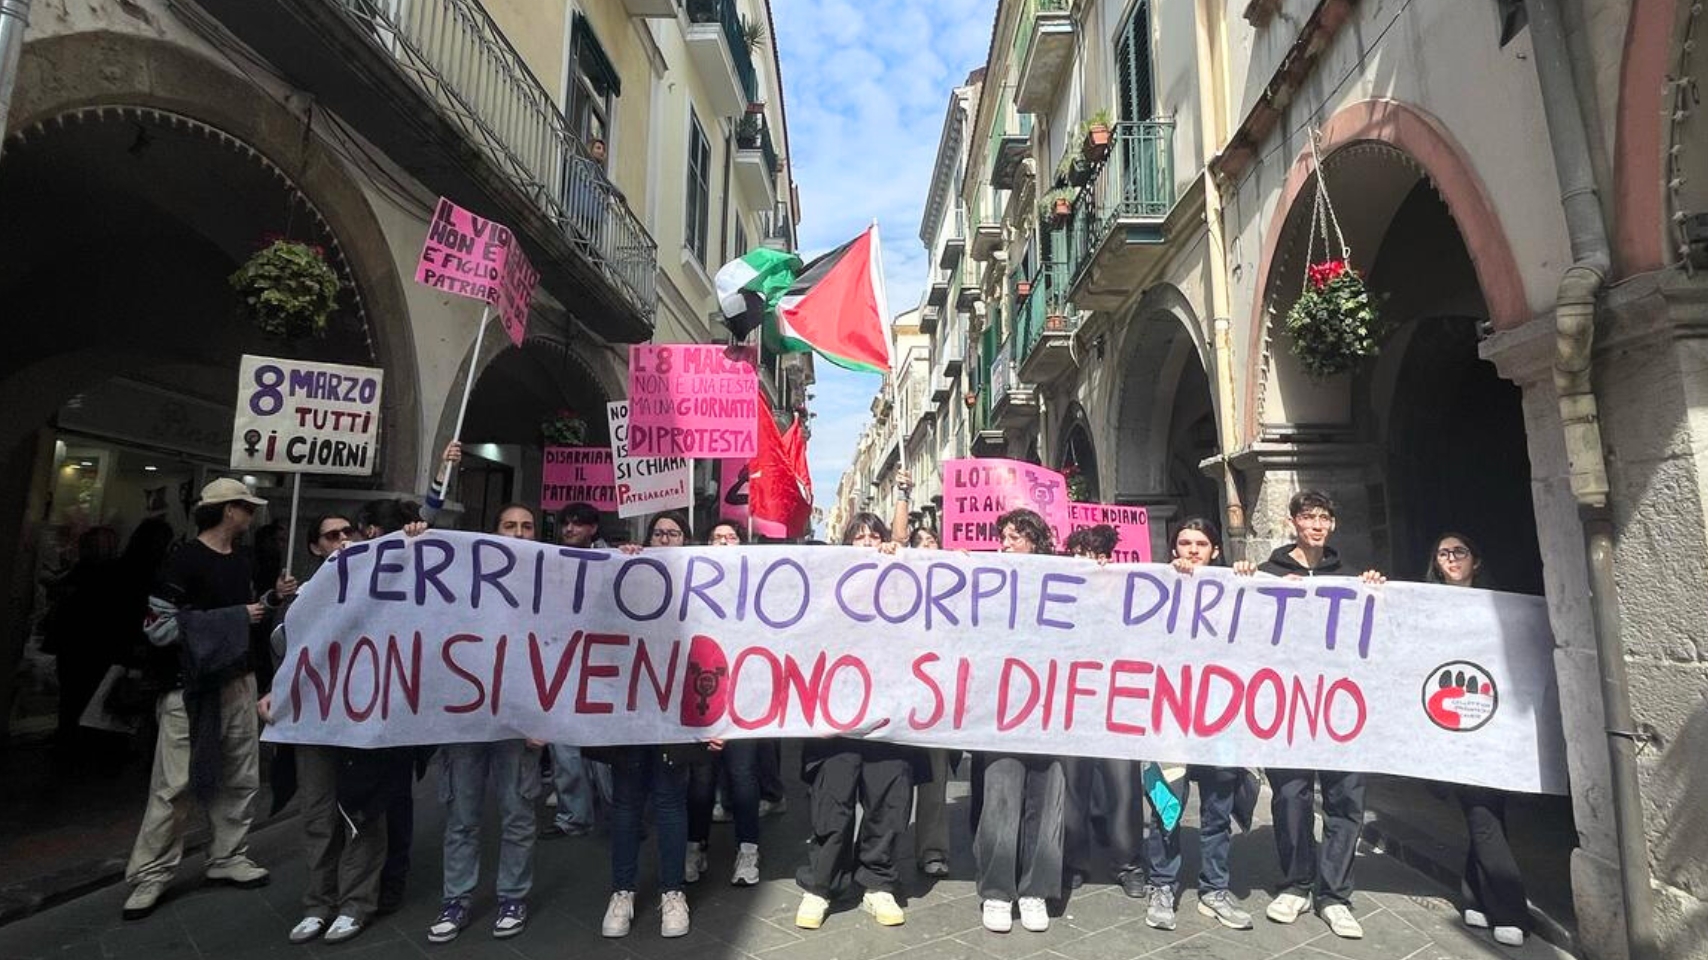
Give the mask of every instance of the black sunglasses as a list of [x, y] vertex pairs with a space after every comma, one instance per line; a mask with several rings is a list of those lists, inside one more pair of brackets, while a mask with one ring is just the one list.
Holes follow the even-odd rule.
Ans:
[[356, 529], [350, 525], [321, 532], [320, 539], [344, 539], [353, 537], [356, 533]]

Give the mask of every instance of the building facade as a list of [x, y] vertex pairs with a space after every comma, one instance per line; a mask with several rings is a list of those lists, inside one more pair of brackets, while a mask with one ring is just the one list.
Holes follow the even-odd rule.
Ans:
[[[1701, 362], [1699, 328], [1708, 315], [1708, 155], [1701, 147], [1702, 6], [1688, 1], [1537, 0], [1467, 5], [1307, 0], [1001, 0], [985, 65], [962, 128], [945, 129], [927, 205], [929, 249], [944, 235], [940, 179], [951, 175], [966, 217], [967, 264], [933, 278], [922, 301], [943, 311], [965, 302], [966, 339], [922, 321], [937, 356], [962, 348], [969, 417], [942, 432], [939, 459], [970, 451], [1078, 468], [1093, 499], [1148, 507], [1157, 556], [1174, 521], [1198, 514], [1220, 522], [1232, 556], [1259, 558], [1290, 537], [1286, 502], [1300, 488], [1326, 488], [1340, 500], [1337, 541], [1348, 562], [1420, 579], [1436, 536], [1457, 529], [1482, 542], [1499, 586], [1548, 598], [1574, 792], [1551, 810], [1579, 840], [1569, 862], [1577, 948], [1598, 959], [1649, 947], [1666, 956], [1708, 956], [1701, 831], [1694, 829], [1708, 741], [1708, 657], [1699, 641], [1708, 610], [1701, 588], [1708, 535], [1708, 373]], [[1366, 278], [1389, 329], [1378, 353], [1347, 373], [1312, 378], [1281, 325], [1312, 264], [1343, 258]]]
[[[8, 229], [0, 285], [11, 346], [0, 366], [0, 532], [8, 615], [0, 632], [0, 743], [39, 737], [53, 712], [52, 667], [38, 648], [52, 580], [74, 562], [80, 534], [104, 526], [123, 538], [145, 518], [162, 517], [187, 536], [196, 491], [227, 464], [240, 353], [373, 365], [384, 370], [383, 438], [372, 478], [306, 478], [301, 513], [425, 491], [468, 389], [464, 463], [451, 492], [462, 525], [483, 528], [506, 501], [538, 502], [541, 448], [549, 442], [607, 443], [606, 402], [627, 395], [627, 346], [638, 342], [726, 342], [709, 278], [723, 262], [763, 243], [793, 248], [797, 223], [781, 74], [766, 0], [100, 0], [74, 5], [8, 4], [29, 13], [4, 124], [0, 203]], [[494, 323], [475, 354], [479, 303], [442, 295], [412, 280], [434, 202], [440, 195], [513, 228], [541, 277], [525, 340], [515, 347]], [[325, 338], [270, 340], [240, 316], [227, 276], [273, 236], [317, 244], [344, 286]], [[779, 410], [802, 409], [811, 366], [766, 358], [764, 384]], [[287, 477], [256, 475], [245, 479], [287, 517]], [[703, 468], [704, 496], [715, 499], [716, 481]]]

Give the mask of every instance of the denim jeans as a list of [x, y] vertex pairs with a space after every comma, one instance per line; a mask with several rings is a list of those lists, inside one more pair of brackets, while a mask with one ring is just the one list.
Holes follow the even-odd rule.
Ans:
[[[1201, 862], [1198, 890], [1202, 893], [1228, 889], [1232, 810], [1240, 776], [1240, 770], [1214, 767], [1191, 767], [1188, 776], [1176, 784], [1176, 795], [1184, 806], [1190, 794], [1190, 782], [1195, 779], [1199, 781], [1200, 839]], [[1182, 861], [1179, 824], [1171, 831], [1165, 831], [1153, 805], [1146, 803], [1150, 812], [1143, 846], [1148, 880], [1151, 885], [1177, 889]]]
[[660, 893], [683, 890], [688, 837], [686, 799], [689, 769], [687, 765], [667, 763], [658, 746], [624, 746], [611, 765], [613, 781], [613, 803], [611, 854], [613, 891], [634, 891], [636, 887], [643, 811], [649, 793], [653, 802], [659, 863], [658, 872]]
[[598, 801], [602, 798], [609, 799], [611, 788], [609, 783], [600, 783], [601, 778], [609, 779], [604, 765], [583, 761], [579, 747], [553, 743], [550, 747], [553, 783], [558, 802], [554, 822], [560, 830], [590, 830], [595, 826]]
[[760, 831], [759, 818], [760, 785], [758, 774], [760, 751], [770, 745], [758, 740], [728, 740], [720, 752], [713, 754], [710, 762], [695, 764], [690, 767], [687, 798], [688, 810], [688, 836], [690, 841], [705, 842], [709, 837], [713, 808], [720, 779], [720, 767], [727, 778], [729, 802], [737, 842], [758, 844]]
[[459, 743], [442, 747], [439, 793], [447, 808], [443, 847], [444, 873], [443, 896], [446, 900], [470, 898], [479, 882], [481, 812], [489, 779], [498, 798], [501, 832], [496, 891], [500, 899], [525, 899], [531, 888], [536, 831], [535, 804], [541, 790], [537, 751], [528, 748], [523, 740], [507, 740], [490, 743]]

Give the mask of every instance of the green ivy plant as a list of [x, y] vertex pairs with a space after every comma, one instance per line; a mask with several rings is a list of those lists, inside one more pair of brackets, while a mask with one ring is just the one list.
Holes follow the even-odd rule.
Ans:
[[267, 335], [288, 339], [318, 338], [325, 335], [341, 286], [337, 273], [326, 263], [321, 247], [278, 239], [254, 254], [229, 277], [229, 283], [243, 301], [246, 314]]
[[1304, 290], [1284, 319], [1284, 329], [1291, 340], [1291, 350], [1311, 378], [1320, 380], [1355, 369], [1363, 359], [1377, 355], [1387, 328], [1363, 279], [1343, 260], [1329, 260], [1314, 264], [1309, 268]]

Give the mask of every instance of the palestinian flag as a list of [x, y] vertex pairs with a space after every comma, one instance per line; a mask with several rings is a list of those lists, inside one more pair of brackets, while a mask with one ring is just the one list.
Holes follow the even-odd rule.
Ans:
[[777, 352], [815, 352], [832, 363], [851, 370], [884, 374], [889, 371], [887, 308], [878, 228], [875, 224], [858, 237], [807, 264], [778, 306], [776, 333], [767, 342]]
[[753, 330], [774, 319], [778, 302], [790, 288], [803, 267], [801, 259], [794, 254], [761, 246], [721, 267], [715, 277], [715, 288], [725, 323], [737, 341], [745, 340]]

